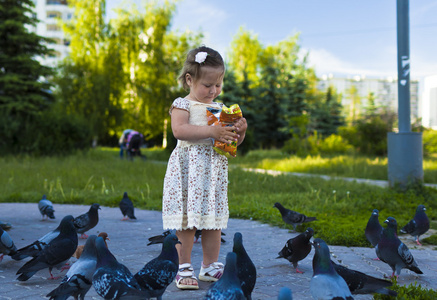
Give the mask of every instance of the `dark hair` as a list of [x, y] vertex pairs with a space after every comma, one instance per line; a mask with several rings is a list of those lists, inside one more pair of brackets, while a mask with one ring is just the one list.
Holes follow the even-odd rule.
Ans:
[[[205, 46], [200, 47], [196, 48], [189, 51], [178, 79], [186, 91], [190, 88], [186, 82], [186, 74], [190, 74], [193, 79], [194, 80], [198, 79], [201, 75], [201, 66], [219, 67], [223, 67], [223, 73], [225, 69], [224, 61], [221, 55], [217, 51]], [[196, 54], [200, 52], [206, 52], [207, 56], [204, 62], [200, 63], [195, 61]]]

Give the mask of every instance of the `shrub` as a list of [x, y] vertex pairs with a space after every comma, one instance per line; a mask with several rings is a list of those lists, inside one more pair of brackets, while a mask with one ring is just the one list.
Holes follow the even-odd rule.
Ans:
[[422, 140], [423, 138], [423, 149], [424, 155], [429, 155], [435, 153], [437, 153], [437, 132], [436, 130], [432, 130], [428, 129], [430, 130], [425, 130], [423, 133]]
[[[393, 286], [390, 288], [398, 293], [396, 299], [411, 300], [409, 299], [422, 300], [426, 300], [437, 299], [437, 291], [430, 289], [422, 288], [420, 284], [418, 286], [416, 282], [407, 286], [401, 286], [397, 284], [395, 279], [393, 279]], [[386, 295], [379, 294], [375, 294], [373, 299], [379, 299], [386, 300], [393, 299], [393, 297]]]
[[353, 146], [351, 145], [342, 137], [339, 135], [333, 134], [329, 136], [320, 141], [319, 146], [320, 152], [326, 154], [338, 154], [349, 153], [353, 152]]

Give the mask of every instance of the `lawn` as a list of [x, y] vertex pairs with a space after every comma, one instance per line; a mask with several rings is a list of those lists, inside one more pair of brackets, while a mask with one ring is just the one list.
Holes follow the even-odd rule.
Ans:
[[[345, 181], [338, 179], [326, 180], [318, 178], [283, 175], [276, 176], [247, 172], [239, 167], [262, 167], [294, 172], [303, 172], [363, 178], [364, 173], [359, 168], [370, 170], [377, 169], [383, 170], [385, 162], [374, 159], [365, 168], [365, 159], [359, 160], [360, 168], [353, 166], [353, 159], [347, 157], [331, 158], [332, 164], [337, 166], [332, 168], [327, 158], [301, 159], [284, 157], [278, 152], [259, 151], [232, 160], [229, 176], [229, 204], [231, 217], [258, 220], [265, 223], [286, 228], [292, 228], [283, 223], [278, 210], [272, 206], [277, 201], [289, 208], [310, 216], [315, 216], [319, 220], [297, 227], [301, 232], [309, 225], [315, 230], [315, 235], [326, 240], [330, 245], [370, 246], [364, 235], [364, 229], [373, 209], [379, 209], [381, 223], [389, 216], [395, 217], [401, 226], [412, 217], [418, 204], [425, 204], [429, 218], [437, 220], [437, 190], [423, 187], [417, 187], [404, 193], [394, 190]], [[117, 206], [124, 191], [128, 192], [136, 207], [153, 210], [161, 210], [163, 177], [165, 173], [168, 152], [157, 149], [146, 149], [147, 161], [136, 159], [132, 161], [119, 159], [117, 148], [100, 148], [65, 157], [0, 157], [0, 202], [38, 202], [44, 193], [54, 203], [92, 204], [96, 202], [106, 206]], [[350, 165], [348, 173], [339, 171], [342, 159]], [[301, 167], [288, 169], [284, 166], [294, 166], [295, 163]], [[386, 179], [375, 175], [368, 176], [373, 179]], [[437, 171], [425, 169], [425, 173]], [[335, 170], [339, 173], [331, 173], [327, 170]], [[431, 167], [436, 161], [430, 161]], [[308, 166], [304, 167], [306, 161]]]

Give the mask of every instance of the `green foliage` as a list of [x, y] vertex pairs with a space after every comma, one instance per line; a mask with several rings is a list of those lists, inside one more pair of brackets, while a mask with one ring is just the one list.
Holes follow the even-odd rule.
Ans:
[[38, 20], [34, 17], [32, 12], [35, 5], [33, 0], [24, 0], [20, 1], [12, 0], [2, 0], [0, 7], [0, 109], [0, 113], [13, 116], [12, 122], [21, 122], [30, 116], [37, 114], [41, 111], [47, 109], [54, 101], [51, 90], [51, 84], [45, 80], [52, 74], [52, 70], [48, 67], [41, 65], [36, 57], [48, 55], [51, 51], [45, 44], [51, 41], [38, 35], [33, 32], [29, 31], [27, 27], [37, 26]]
[[423, 144], [423, 151], [425, 156], [429, 156], [432, 154], [437, 154], [437, 131], [429, 129], [424, 131], [422, 136]]
[[435, 234], [433, 235], [432, 235], [426, 238], [421, 239], [421, 242], [424, 244], [437, 245], [437, 235]]
[[338, 135], [334, 134], [331, 135], [321, 140], [318, 146], [319, 148], [319, 152], [323, 154], [341, 154], [352, 153], [353, 151], [353, 146], [348, 143], [344, 138]]
[[[437, 299], [437, 291], [428, 288], [424, 288], [416, 282], [413, 284], [402, 286], [397, 284], [396, 279], [392, 279], [393, 284], [391, 288], [390, 288], [398, 293], [396, 299], [403, 300], [428, 300]], [[373, 299], [378, 300], [389, 300], [393, 299], [393, 297], [386, 295], [379, 294], [375, 294]]]

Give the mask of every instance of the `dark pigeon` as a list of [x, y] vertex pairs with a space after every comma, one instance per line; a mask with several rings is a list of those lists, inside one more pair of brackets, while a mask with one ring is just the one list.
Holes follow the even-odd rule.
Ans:
[[84, 233], [86, 232], [93, 228], [97, 225], [99, 220], [98, 211], [100, 209], [100, 205], [96, 203], [95, 203], [93, 204], [92, 204], [88, 212], [84, 213], [85, 214], [80, 215], [74, 219], [74, 225], [77, 229], [77, 233], [81, 234], [80, 238], [85, 238], [89, 237]]
[[365, 229], [365, 235], [368, 241], [375, 247], [378, 243], [380, 239], [382, 234], [383, 228], [379, 222], [379, 211], [376, 209], [374, 209], [369, 219]]
[[402, 269], [406, 268], [418, 274], [424, 274], [419, 268], [413, 256], [407, 246], [402, 242], [400, 240], [397, 235], [397, 221], [392, 217], [388, 217], [386, 221], [383, 222], [387, 224], [387, 226], [383, 231], [382, 237], [379, 242], [375, 248], [378, 258], [389, 265], [392, 268], [393, 272], [391, 277], [395, 276], [395, 272], [397, 278], [400, 274]]
[[149, 292], [151, 297], [155, 297], [159, 300], [161, 300], [162, 296], [166, 289], [174, 280], [177, 274], [179, 266], [179, 262], [178, 253], [176, 248], [176, 244], [181, 244], [175, 234], [169, 234], [164, 240], [160, 255], [150, 261], [138, 272], [134, 276], [141, 288]]
[[54, 212], [53, 203], [49, 200], [47, 200], [46, 195], [43, 195], [41, 200], [39, 201], [38, 206], [40, 212], [42, 216], [43, 221], [46, 217], [51, 219], [55, 219]]
[[256, 268], [246, 251], [243, 245], [242, 235], [239, 231], [234, 234], [233, 247], [233, 252], [236, 253], [237, 257], [236, 263], [237, 267], [237, 274], [240, 281], [241, 287], [245, 296], [247, 300], [251, 300], [252, 299], [251, 295], [256, 283], [256, 274], [257, 276]]
[[45, 296], [52, 300], [65, 300], [71, 296], [77, 299], [84, 300], [86, 294], [92, 286], [92, 277], [96, 269], [97, 259], [96, 240], [97, 236], [91, 235], [87, 240], [81, 256], [69, 269], [69, 270], [58, 287]]
[[335, 270], [346, 282], [352, 294], [373, 294], [375, 293], [397, 297], [397, 292], [391, 290], [387, 288], [392, 286], [392, 282], [387, 280], [382, 279], [370, 276], [364, 273], [354, 270], [348, 268], [344, 266], [337, 264], [331, 260]]
[[307, 228], [305, 232], [300, 234], [297, 236], [288, 240], [282, 250], [277, 254], [280, 255], [276, 258], [284, 258], [291, 262], [297, 273], [304, 273], [298, 269], [298, 262], [306, 258], [311, 251], [312, 245], [310, 241], [314, 234], [314, 230], [311, 228]]
[[280, 300], [292, 300], [292, 293], [291, 289], [290, 289], [286, 287], [282, 287], [279, 292], [279, 294], [277, 299]]
[[97, 261], [96, 270], [93, 275], [92, 280], [92, 284], [98, 295], [105, 299], [143, 299], [152, 297], [147, 291], [141, 291], [141, 288], [128, 268], [124, 265], [118, 262], [114, 256], [106, 246], [102, 237], [98, 237], [96, 240], [97, 256]]
[[122, 220], [135, 219], [136, 219], [135, 215], [134, 214], [134, 206], [132, 202], [129, 198], [127, 192], [124, 192], [123, 197], [120, 202], [119, 205], [121, 212], [123, 215], [123, 216]]
[[[197, 243], [199, 238], [201, 237], [202, 231], [202, 230], [197, 229], [195, 233], [195, 238], [194, 243]], [[221, 239], [221, 243], [226, 243], [226, 239], [225, 241], [222, 237]], [[223, 232], [221, 232], [221, 236], [225, 236], [226, 234]]]
[[237, 274], [237, 265], [236, 267], [237, 255], [233, 252], [229, 252], [226, 257], [226, 262], [223, 274], [220, 279], [211, 285], [206, 294], [204, 298], [206, 300], [241, 300], [245, 299], [244, 293], [241, 288], [240, 281]]
[[34, 275], [37, 271], [47, 268], [49, 269], [50, 279], [54, 279], [54, 278], [51, 272], [54, 267], [59, 267], [65, 264], [76, 250], [78, 244], [78, 240], [76, 230], [73, 224], [73, 216], [69, 215], [64, 217], [60, 225], [60, 234], [55, 238], [42, 250], [33, 258], [24, 265], [17, 271], [18, 279], [20, 281], [26, 281]]
[[49, 232], [39, 239], [31, 244], [17, 250], [17, 252], [12, 258], [16, 260], [21, 260], [30, 256], [33, 257], [37, 256], [51, 241], [59, 235], [62, 222], [61, 220], [61, 222], [57, 228]]
[[175, 234], [176, 232], [176, 230], [166, 230], [160, 235], [153, 236], [149, 238], [148, 237], [149, 243], [148, 242], [147, 246], [154, 244], [162, 244], [165, 238], [166, 237], [171, 234]]
[[314, 299], [345, 299], [349, 300], [353, 298], [348, 286], [345, 281], [335, 270], [330, 258], [330, 254], [328, 246], [325, 241], [319, 238], [315, 238], [313, 244], [315, 249], [315, 253], [313, 259], [313, 275], [310, 284], [310, 292]]
[[12, 239], [9, 234], [0, 227], [0, 263], [3, 259], [4, 255], [7, 255], [12, 256], [16, 253], [17, 249]]
[[407, 233], [411, 235], [415, 238], [418, 245], [422, 245], [419, 241], [419, 237], [428, 231], [430, 227], [430, 222], [425, 212], [426, 210], [425, 206], [423, 205], [419, 205], [416, 210], [416, 212], [414, 218], [406, 225], [402, 228], [400, 230], [401, 233]]
[[301, 224], [303, 223], [310, 222], [316, 220], [316, 217], [308, 217], [305, 215], [292, 210], [286, 208], [281, 205], [280, 203], [276, 202], [274, 205], [280, 212], [283, 220], [285, 223], [293, 226], [294, 231], [296, 231], [296, 226]]

